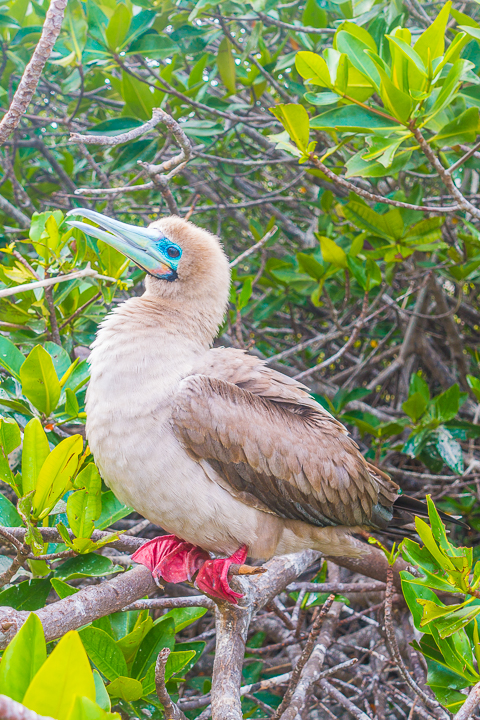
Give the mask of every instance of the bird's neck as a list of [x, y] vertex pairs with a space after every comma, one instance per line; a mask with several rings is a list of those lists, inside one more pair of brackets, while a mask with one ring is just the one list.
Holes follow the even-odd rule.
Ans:
[[164, 356], [165, 361], [176, 363], [181, 359], [186, 362], [193, 361], [209, 349], [217, 332], [219, 320], [207, 312], [198, 311], [194, 313], [187, 305], [183, 307], [165, 299], [144, 295], [140, 297], [131, 298], [120, 305], [106, 317], [101, 326], [96, 341], [93, 346], [92, 362], [97, 354], [96, 349], [101, 347], [103, 352], [111, 350], [112, 354], [116, 355], [120, 352], [141, 354], [141, 349], [157, 357]]

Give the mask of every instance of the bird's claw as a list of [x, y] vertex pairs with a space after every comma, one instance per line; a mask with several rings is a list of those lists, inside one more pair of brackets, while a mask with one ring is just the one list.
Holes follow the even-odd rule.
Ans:
[[247, 556], [247, 546], [243, 546], [229, 558], [223, 559], [212, 559], [207, 552], [173, 535], [164, 535], [148, 541], [137, 550], [132, 556], [132, 560], [147, 567], [151, 571], [156, 583], [161, 578], [166, 582], [176, 583], [195, 580], [195, 585], [203, 592], [213, 597], [237, 604], [239, 598], [244, 597], [230, 588], [228, 580], [229, 569], [233, 565], [242, 565]]

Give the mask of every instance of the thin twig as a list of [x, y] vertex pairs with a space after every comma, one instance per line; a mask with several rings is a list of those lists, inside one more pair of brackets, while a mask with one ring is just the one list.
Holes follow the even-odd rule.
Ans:
[[243, 252], [233, 260], [230, 263], [230, 267], [232, 268], [249, 256], [265, 245], [273, 236], [277, 230], [277, 226], [275, 226], [268, 232], [267, 232], [263, 238], [252, 246]]
[[9, 288], [0, 289], [0, 298], [9, 296], [43, 287], [53, 286], [59, 283], [81, 278], [86, 277], [91, 277], [93, 278], [111, 282], [118, 282], [118, 279], [103, 275], [102, 275], [88, 265], [87, 268], [64, 275], [57, 276]]
[[404, 662], [399, 650], [392, 618], [392, 610], [394, 590], [393, 577], [393, 571], [390, 565], [387, 569], [387, 579], [385, 597], [385, 629], [387, 641], [391, 655], [402, 677], [409, 686], [428, 708], [439, 718], [445, 719], [448, 717], [440, 704], [435, 700], [427, 695], [417, 684], [410, 674]]
[[335, 595], [331, 594], [317, 614], [314, 621], [313, 625], [303, 651], [292, 673], [288, 688], [283, 698], [274, 715], [274, 720], [278, 720], [289, 705], [290, 701], [299, 682], [302, 671], [312, 652], [319, 634], [325, 617], [328, 613], [335, 599]]
[[182, 711], [171, 699], [165, 684], [165, 669], [171, 650], [166, 647], [159, 652], [156, 663], [155, 672], [155, 684], [157, 696], [163, 706], [165, 720], [187, 720], [186, 717]]

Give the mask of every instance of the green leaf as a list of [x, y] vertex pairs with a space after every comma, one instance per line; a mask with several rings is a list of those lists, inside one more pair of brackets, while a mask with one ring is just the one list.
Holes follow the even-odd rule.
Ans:
[[376, 114], [356, 105], [344, 105], [344, 106], [330, 110], [311, 119], [310, 124], [311, 127], [317, 129], [358, 132], [369, 134], [380, 132], [399, 130], [403, 130], [403, 127], [396, 122], [394, 118], [388, 119]]
[[461, 400], [461, 395], [459, 385], [455, 384], [446, 391], [435, 398], [434, 403], [435, 415], [440, 421], [445, 422], [454, 418], [458, 412]]
[[49, 580], [39, 579], [22, 582], [11, 586], [0, 592], [0, 606], [6, 605], [17, 610], [34, 611], [43, 607], [50, 591], [51, 585]]
[[132, 17], [131, 12], [124, 3], [119, 3], [116, 8], [110, 20], [105, 33], [108, 45], [111, 50], [115, 51], [121, 47], [124, 40], [126, 38]]
[[295, 61], [295, 65], [298, 72], [308, 83], [332, 89], [333, 86], [327, 64], [321, 56], [309, 51], [300, 51], [296, 56]]
[[285, 105], [278, 105], [270, 109], [276, 118], [280, 121], [299, 150], [306, 151], [309, 140], [309, 120], [308, 115], [305, 109], [302, 105], [294, 104], [287, 104]]
[[446, 145], [455, 145], [461, 143], [470, 143], [474, 142], [478, 131], [479, 116], [479, 112], [478, 108], [469, 108], [442, 127], [440, 131], [434, 136], [433, 140], [438, 147], [443, 147]]
[[331, 263], [336, 267], [343, 268], [347, 268], [347, 257], [345, 251], [332, 240], [330, 238], [323, 236], [319, 236], [319, 240], [321, 248], [323, 261]]
[[162, 617], [169, 617], [173, 619], [175, 623], [175, 633], [178, 633], [205, 615], [207, 610], [203, 608], [188, 607], [190, 608], [174, 608], [167, 613]]
[[108, 490], [102, 494], [102, 511], [100, 517], [95, 523], [95, 528], [98, 529], [103, 530], [109, 527], [121, 519], [133, 512], [133, 508], [127, 506], [117, 499], [112, 491]]
[[460, 444], [454, 439], [449, 431], [445, 428], [440, 427], [435, 431], [436, 435], [436, 448], [440, 456], [446, 464], [450, 468], [459, 475], [463, 473], [464, 469], [463, 452]]
[[24, 394], [41, 413], [48, 417], [56, 407], [61, 393], [61, 389], [51, 356], [46, 351], [42, 346], [36, 345], [32, 350], [20, 368], [20, 377], [22, 384], [22, 389]]
[[101, 499], [101, 479], [98, 471], [96, 467], [93, 463], [89, 463], [75, 479], [73, 486], [83, 488], [75, 492], [70, 495], [67, 501], [67, 515], [71, 529], [78, 538], [82, 537], [89, 538], [94, 530], [94, 523], [100, 516], [102, 508]]
[[246, 307], [251, 296], [252, 292], [252, 277], [247, 277], [244, 281], [238, 298], [237, 305], [237, 309], [241, 310]]
[[90, 553], [75, 557], [70, 558], [57, 567], [54, 576], [65, 581], [77, 578], [92, 577], [102, 577], [117, 572], [121, 570], [120, 566], [114, 565], [109, 558], [94, 553]]
[[[168, 658], [165, 669], [165, 679], [169, 680], [174, 674], [178, 673], [184, 669], [196, 655], [195, 650], [184, 650], [186, 651], [171, 652]], [[152, 664], [142, 682], [145, 695], [155, 692], [155, 665]]]
[[15, 377], [20, 382], [20, 369], [25, 361], [25, 357], [12, 342], [2, 335], [0, 338], [0, 366], [2, 367]]
[[341, 52], [346, 54], [353, 66], [366, 77], [366, 78], [373, 86], [378, 88], [380, 81], [379, 73], [375, 64], [369, 56], [366, 51], [371, 50], [371, 44], [367, 44], [359, 38], [344, 30], [340, 30], [335, 36], [337, 49]]
[[313, 255], [299, 252], [296, 256], [299, 266], [301, 270], [309, 275], [313, 278], [318, 281], [325, 275], [325, 267], [312, 256]]
[[325, 106], [335, 104], [338, 102], [339, 98], [338, 94], [332, 92], [328, 92], [314, 93], [309, 92], [305, 93], [304, 97], [306, 101], [317, 106]]
[[423, 395], [418, 392], [416, 392], [408, 398], [408, 400], [402, 404], [402, 408], [405, 413], [416, 423], [424, 413], [427, 407], [427, 402], [423, 396]]
[[427, 383], [423, 377], [417, 373], [413, 373], [410, 378], [409, 389], [409, 396], [417, 392], [420, 393], [427, 402], [430, 400], [430, 392], [429, 387]]
[[143, 120], [147, 120], [151, 119], [153, 107], [160, 107], [163, 95], [158, 89], [151, 93], [150, 87], [138, 80], [129, 76], [126, 72], [122, 72], [122, 96], [126, 103], [128, 109], [134, 116]]
[[68, 597], [79, 592], [79, 588], [75, 588], [70, 586], [65, 582], [61, 580], [56, 578], [52, 578], [51, 583], [53, 588], [61, 600], [62, 598]]
[[107, 691], [111, 698], [118, 698], [127, 701], [132, 701], [139, 700], [144, 693], [142, 683], [135, 679], [127, 677], [119, 677], [107, 686]]
[[[302, 16], [302, 25], [317, 28], [322, 28], [327, 26], [327, 14], [324, 8], [320, 7], [319, 3], [315, 0], [307, 0]], [[309, 35], [315, 42], [318, 36], [311, 34]]]
[[426, 66], [427, 66], [436, 58], [444, 54], [445, 42], [445, 32], [452, 2], [449, 0], [440, 11], [433, 22], [422, 34], [415, 43], [414, 48], [415, 52], [420, 56]]
[[139, 160], [147, 162], [151, 162], [155, 155], [157, 147], [157, 140], [141, 139], [127, 144], [116, 158], [110, 167], [110, 172], [121, 171], [137, 168], [137, 164]]
[[140, 54], [153, 59], [160, 59], [169, 58], [174, 54], [180, 52], [179, 46], [168, 36], [155, 34], [147, 33], [131, 44], [127, 54]]
[[440, 90], [428, 112], [428, 117], [430, 120], [444, 109], [451, 101], [458, 88], [464, 74], [472, 67], [472, 63], [466, 60], [460, 59], [453, 63], [446, 77]]
[[0, 421], [0, 480], [2, 480], [14, 488], [20, 494], [19, 489], [11, 471], [9, 464], [9, 454], [19, 446], [21, 441], [20, 434], [20, 430], [17, 424], [14, 420], [7, 418], [2, 418]]
[[2, 494], [0, 494], [0, 525], [7, 527], [19, 527], [23, 525], [21, 518], [16, 509], [14, 505]]
[[26, 707], [40, 714], [56, 718], [60, 720], [67, 720], [74, 704], [75, 698], [80, 695], [95, 701], [95, 684], [89, 662], [78, 633], [73, 630], [64, 635], [35, 676], [28, 689], [24, 698], [23, 703]]
[[81, 435], [74, 435], [61, 441], [46, 458], [39, 472], [35, 493], [33, 497], [32, 506], [35, 517], [42, 518], [46, 516], [71, 485], [71, 481], [77, 469], [79, 456], [83, 449], [83, 439]]
[[453, 714], [457, 712], [466, 700], [466, 695], [457, 691], [469, 686], [470, 682], [452, 671], [443, 667], [438, 663], [428, 658], [426, 659], [428, 670], [427, 683], [434, 693], [438, 701], [448, 710]]
[[87, 654], [98, 669], [107, 679], [112, 681], [116, 678], [128, 675], [128, 670], [126, 661], [122, 652], [113, 639], [103, 630], [93, 627], [88, 627], [78, 631]]
[[153, 626], [153, 619], [148, 615], [143, 622], [137, 623], [132, 631], [117, 641], [117, 645], [123, 653], [128, 667], [132, 664], [139, 646], [148, 632], [150, 631]]
[[53, 342], [48, 341], [43, 344], [43, 348], [48, 352], [52, 359], [58, 378], [61, 379], [64, 375], [74, 364], [72, 364], [69, 356], [65, 349]]
[[233, 94], [236, 92], [236, 67], [232, 52], [232, 46], [227, 37], [224, 37], [219, 46], [216, 61], [219, 73], [223, 83], [229, 92]]
[[133, 117], [124, 116], [124, 117], [113, 118], [103, 121], [88, 129], [84, 132], [110, 137], [114, 137], [118, 135], [123, 134], [135, 128], [139, 127], [142, 123], [142, 121]]
[[4, 651], [0, 665], [0, 694], [6, 695], [21, 704], [30, 683], [46, 659], [46, 646], [42, 624], [37, 615], [31, 613], [16, 635]]
[[175, 626], [173, 618], [169, 617], [165, 619], [161, 618], [148, 633], [142, 642], [133, 663], [131, 675], [141, 680], [145, 677], [149, 667], [155, 664], [159, 652], [163, 647], [168, 647], [173, 650], [175, 639]]
[[346, 178], [355, 177], [377, 177], [392, 176], [404, 168], [410, 160], [412, 150], [407, 150], [397, 154], [387, 170], [381, 162], [371, 161], [367, 162], [362, 158], [363, 152], [362, 150], [348, 160], [345, 165], [347, 171], [345, 175]]
[[103, 681], [98, 671], [93, 669], [93, 674], [95, 683], [96, 693], [96, 703], [104, 710], [108, 712], [111, 710], [111, 703], [110, 698], [106, 689]]
[[[118, 714], [112, 715], [104, 711], [99, 704], [86, 697], [76, 695], [72, 709], [67, 720], [114, 720], [114, 718], [118, 718]], [[108, 703], [108, 707], [110, 707], [110, 703]]]
[[41, 424], [38, 418], [33, 418], [25, 427], [22, 452], [22, 494], [25, 495], [36, 488], [37, 481], [40, 470], [50, 452], [48, 440]]
[[471, 375], [467, 375], [466, 377], [468, 384], [476, 398], [479, 403], [480, 401], [480, 379], [475, 377]]

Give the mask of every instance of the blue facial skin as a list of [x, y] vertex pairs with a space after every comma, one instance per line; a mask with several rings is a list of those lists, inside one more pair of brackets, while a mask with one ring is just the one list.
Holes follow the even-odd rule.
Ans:
[[[178, 278], [178, 274], [177, 273], [178, 265], [182, 255], [182, 249], [166, 237], [162, 237], [154, 243], [158, 254], [164, 258], [165, 260], [156, 272], [155, 268], [147, 271], [150, 275], [164, 279], [171, 282]], [[170, 267], [170, 272], [165, 273], [165, 266]]]

